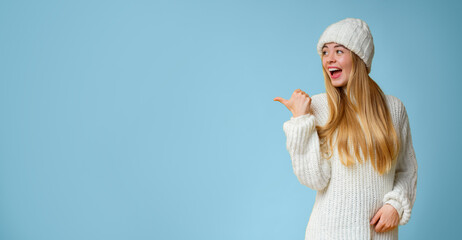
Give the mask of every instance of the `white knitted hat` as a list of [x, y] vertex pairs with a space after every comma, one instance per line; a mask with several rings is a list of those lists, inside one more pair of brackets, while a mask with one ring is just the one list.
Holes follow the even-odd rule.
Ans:
[[327, 27], [321, 36], [318, 42], [317, 47], [318, 54], [322, 57], [322, 48], [325, 43], [334, 42], [344, 45], [348, 49], [356, 54], [365, 62], [367, 67], [368, 73], [370, 73], [371, 69], [371, 65], [374, 54], [374, 48], [373, 39], [370, 30], [368, 26], [365, 22], [360, 19], [352, 18], [346, 18]]

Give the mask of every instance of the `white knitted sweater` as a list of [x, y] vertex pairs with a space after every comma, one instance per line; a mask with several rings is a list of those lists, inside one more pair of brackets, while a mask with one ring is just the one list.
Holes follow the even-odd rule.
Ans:
[[398, 227], [388, 232], [378, 233], [374, 230], [375, 225], [370, 225], [370, 221], [379, 209], [385, 204], [390, 204], [397, 209], [400, 217], [399, 225], [405, 225], [409, 220], [416, 196], [417, 172], [417, 163], [412, 143], [411, 134], [408, 117], [405, 107], [399, 99], [390, 95], [386, 95], [387, 101], [395, 128], [402, 141], [402, 145], [397, 162], [389, 173], [380, 176], [373, 168], [370, 161], [365, 161], [361, 164], [357, 163], [349, 169], [340, 162], [336, 147], [331, 159], [327, 160], [321, 157], [319, 139], [315, 125], [323, 125], [328, 121], [329, 111], [326, 92], [312, 96], [311, 113], [290, 119], [282, 125], [287, 138], [287, 149], [290, 155], [294, 172], [301, 184], [317, 191], [316, 197], [312, 212], [307, 225], [305, 236], [305, 240], [348, 239], [356, 240], [369, 239], [398, 239]]

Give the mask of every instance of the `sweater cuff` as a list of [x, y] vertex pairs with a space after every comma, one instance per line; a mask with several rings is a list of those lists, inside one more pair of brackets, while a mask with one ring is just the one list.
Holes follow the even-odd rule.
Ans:
[[398, 212], [400, 215], [400, 220], [399, 224], [401, 225], [405, 225], [409, 220], [410, 219], [411, 209], [409, 201], [404, 195], [402, 192], [398, 191], [395, 190], [390, 192], [385, 195], [383, 201], [384, 203], [388, 203], [396, 208]]
[[296, 120], [306, 118], [310, 116], [311, 115], [313, 114], [309, 113], [306, 113], [308, 114], [297, 116], [299, 117], [293, 117], [293, 116], [289, 119], [292, 120]]
[[403, 218], [402, 217], [402, 216], [404, 209], [403, 209], [401, 204], [397, 201], [393, 199], [391, 199], [384, 203], [386, 204], [389, 204], [394, 207], [397, 211], [399, 215], [399, 219]]
[[305, 129], [306, 133], [311, 132], [314, 128], [315, 130], [315, 116], [312, 114], [308, 113], [308, 114], [303, 115], [293, 118], [295, 117], [292, 117], [284, 123], [284, 128], [286, 128], [289, 126], [298, 128], [299, 127], [303, 126], [307, 126], [309, 127]]

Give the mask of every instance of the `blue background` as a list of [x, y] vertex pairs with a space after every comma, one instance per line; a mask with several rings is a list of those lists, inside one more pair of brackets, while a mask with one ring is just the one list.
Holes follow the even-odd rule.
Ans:
[[208, 1], [0, 1], [0, 239], [16, 240], [97, 239], [303, 239], [316, 192], [300, 184], [293, 172], [282, 125], [292, 115], [283, 105], [272, 100], [278, 96], [288, 99], [295, 89], [300, 88], [311, 95], [325, 92], [320, 60], [315, 47], [320, 35], [327, 26], [346, 17], [361, 18], [368, 23], [373, 35], [376, 49], [371, 76], [385, 92], [401, 99], [407, 108], [419, 167], [417, 197], [409, 224], [400, 227], [400, 239], [454, 239], [462, 237], [460, 229], [461, 135], [460, 90], [462, 86], [459, 70], [461, 62], [461, 4], [455, 1]]

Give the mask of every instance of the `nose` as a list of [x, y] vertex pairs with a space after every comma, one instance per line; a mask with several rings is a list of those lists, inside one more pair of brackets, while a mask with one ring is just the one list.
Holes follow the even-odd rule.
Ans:
[[329, 63], [337, 61], [336, 60], [334, 54], [327, 54], [329, 55], [325, 56], [325, 60]]

